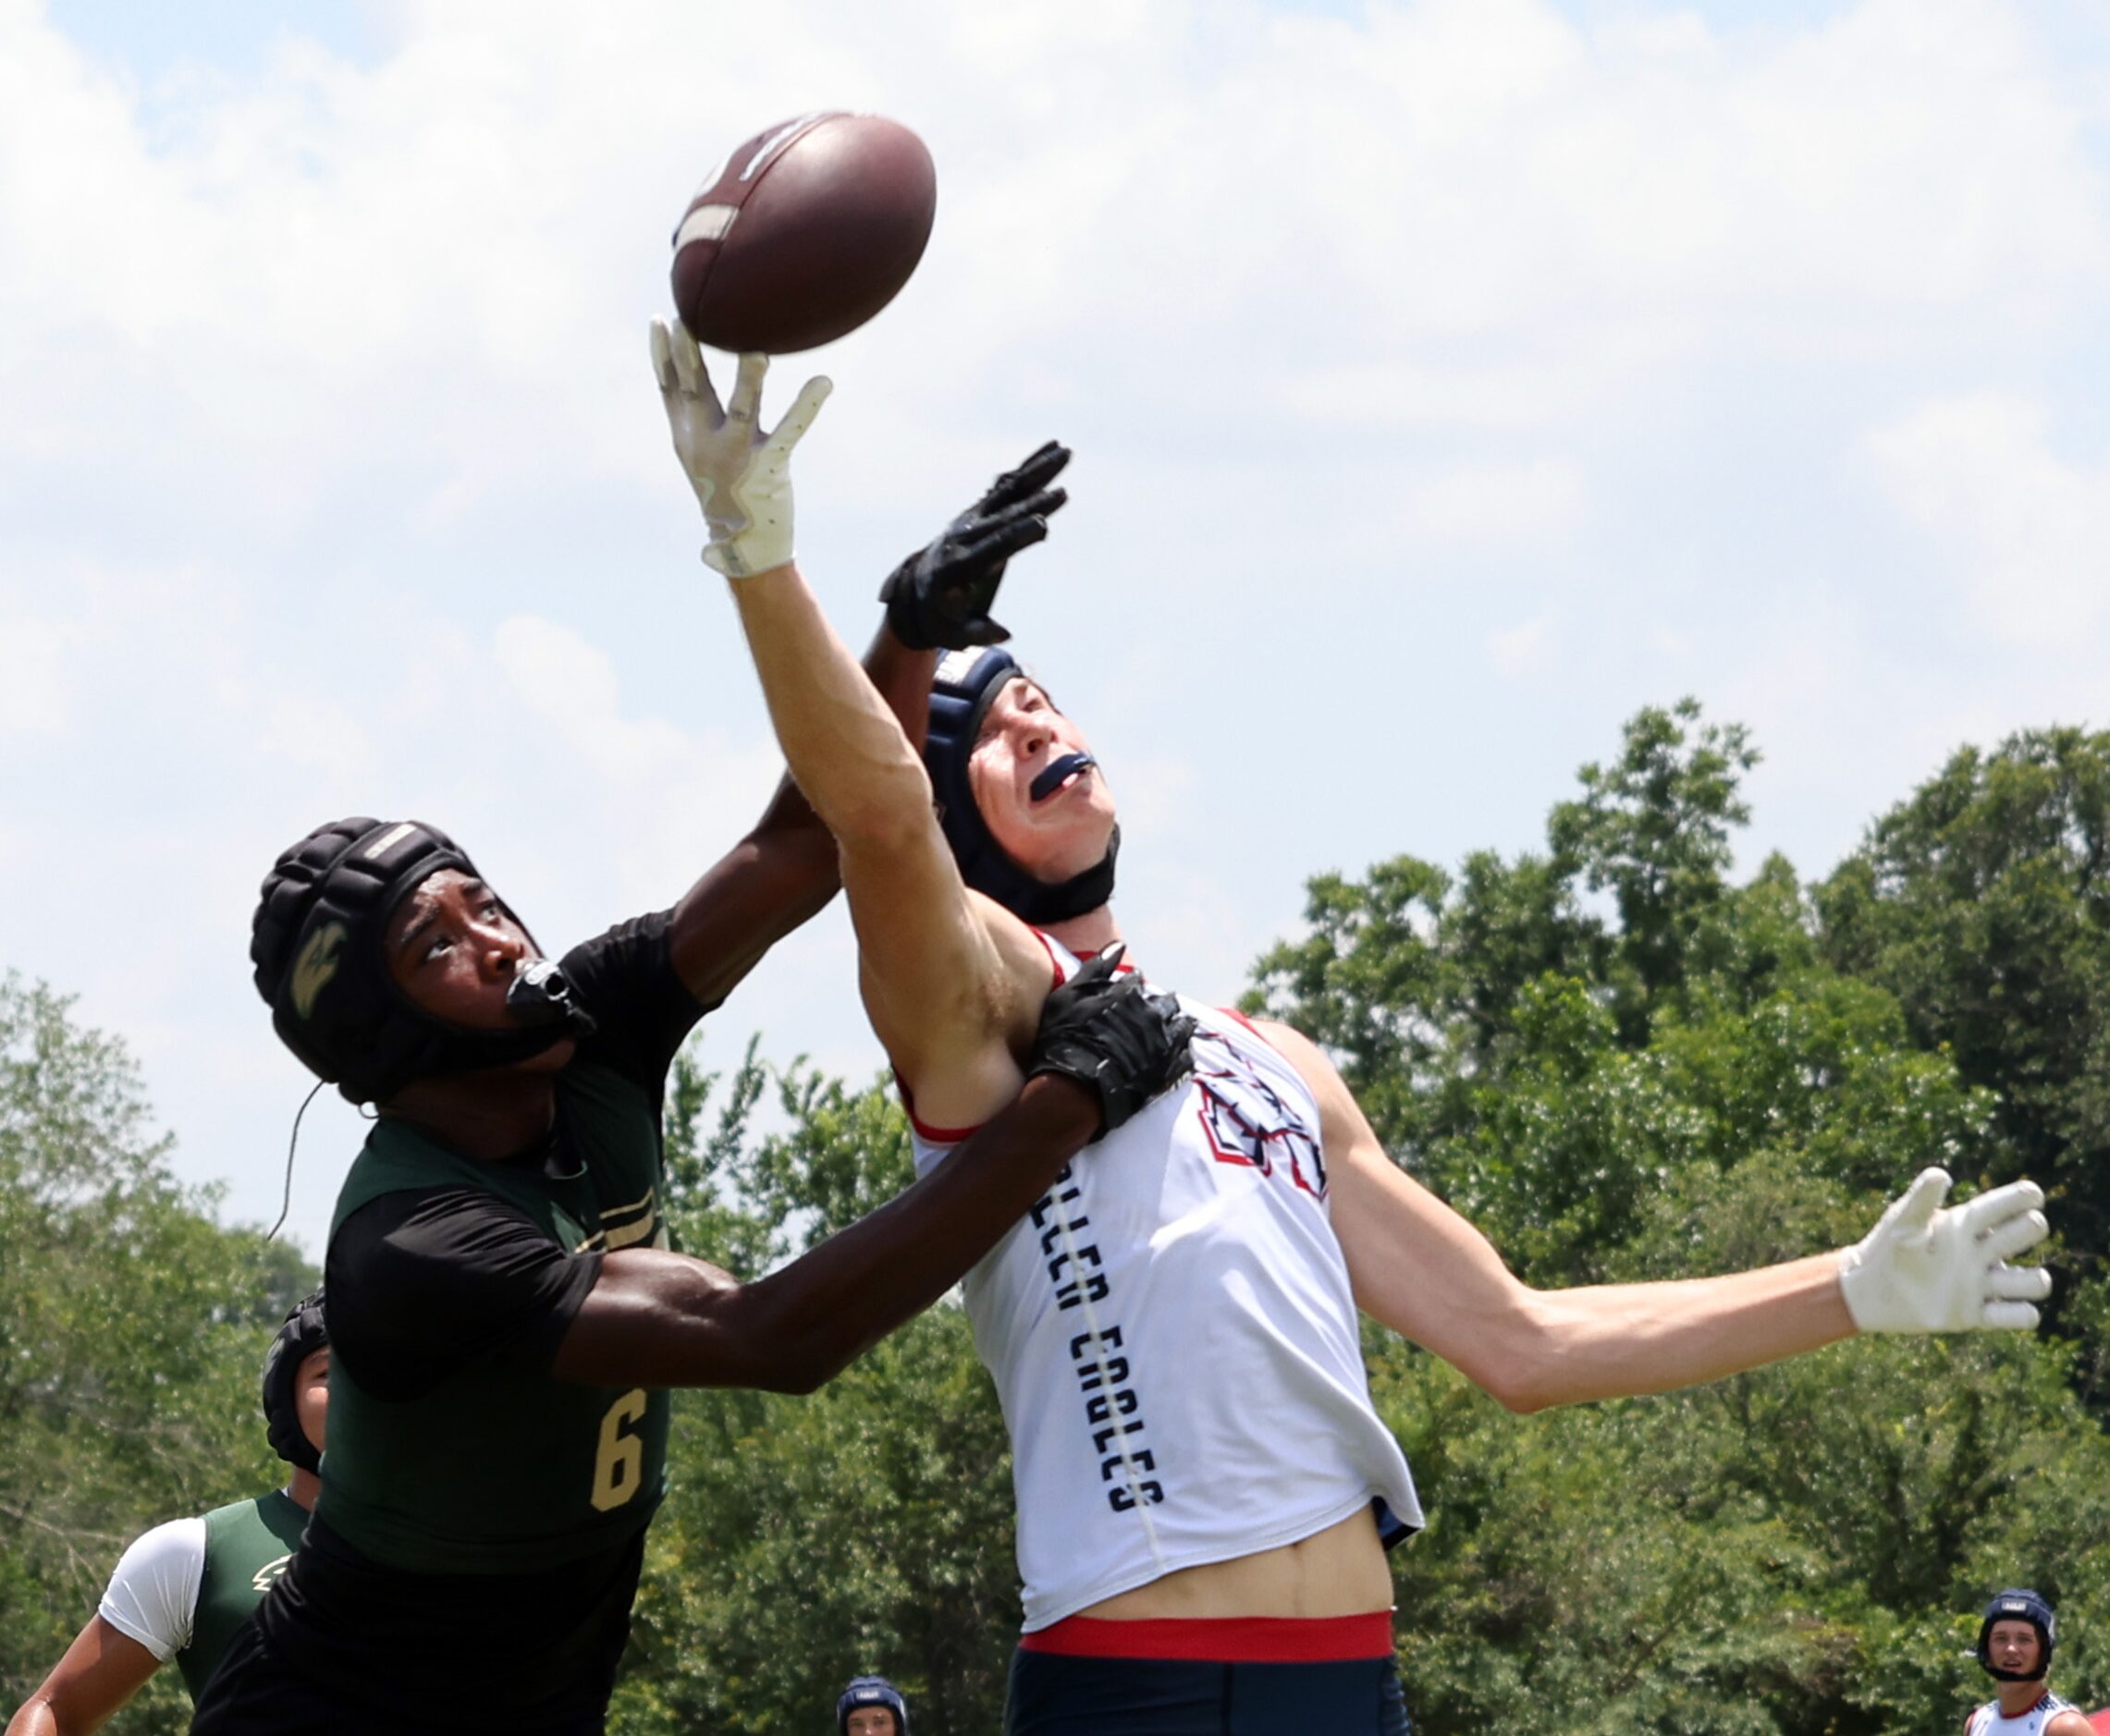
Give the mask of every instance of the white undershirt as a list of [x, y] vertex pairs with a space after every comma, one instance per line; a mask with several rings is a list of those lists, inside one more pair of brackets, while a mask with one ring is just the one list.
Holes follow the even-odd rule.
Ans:
[[204, 1568], [207, 1527], [202, 1516], [166, 1522], [145, 1533], [126, 1550], [115, 1569], [98, 1611], [104, 1620], [147, 1649], [158, 1662], [165, 1662], [189, 1644]]

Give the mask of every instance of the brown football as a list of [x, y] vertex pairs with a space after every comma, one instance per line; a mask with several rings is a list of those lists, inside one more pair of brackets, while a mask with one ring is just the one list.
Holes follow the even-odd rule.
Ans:
[[724, 350], [785, 353], [811, 348], [843, 336], [871, 319], [899, 292], [919, 262], [931, 229], [937, 202], [931, 155], [914, 132], [881, 116], [829, 111], [808, 114], [765, 130], [740, 145], [693, 195], [673, 236], [672, 288], [677, 312], [698, 341]]

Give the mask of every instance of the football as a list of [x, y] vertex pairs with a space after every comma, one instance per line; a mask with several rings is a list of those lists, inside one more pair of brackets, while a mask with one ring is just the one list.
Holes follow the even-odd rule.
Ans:
[[885, 307], [905, 284], [923, 254], [934, 220], [937, 189], [931, 155], [914, 131], [876, 115], [827, 111], [808, 114], [765, 130], [737, 147], [692, 198], [673, 235], [672, 289], [677, 312], [697, 341], [723, 350], [788, 353], [823, 345], [859, 327]]

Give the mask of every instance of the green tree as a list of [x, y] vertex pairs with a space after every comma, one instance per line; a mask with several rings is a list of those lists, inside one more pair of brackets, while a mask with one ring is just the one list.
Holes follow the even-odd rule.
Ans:
[[2094, 1256], [2110, 1250], [2110, 735], [2067, 727], [2020, 732], [1989, 752], [1967, 746], [1908, 799], [1876, 820], [1862, 846], [1817, 889], [1824, 954], [1840, 969], [1880, 984], [1896, 996], [1917, 1044], [1951, 1054], [1964, 1080], [1994, 1093], [2000, 1176], [2030, 1174], [2059, 1190], [2061, 1229], [2070, 1246]]
[[[316, 1277], [292, 1249], [216, 1222], [217, 1194], [178, 1184], [166, 1167], [171, 1140], [154, 1132], [135, 1067], [118, 1040], [73, 1023], [64, 997], [10, 974], [0, 979], [0, 1696], [10, 1707], [38, 1683], [91, 1613], [117, 1554], [141, 1530], [273, 1487], [284, 1480], [257, 1417], [256, 1381], [262, 1352], [288, 1306]], [[173, 1672], [163, 1672], [110, 1729], [129, 1732], [182, 1730], [189, 1705]]]

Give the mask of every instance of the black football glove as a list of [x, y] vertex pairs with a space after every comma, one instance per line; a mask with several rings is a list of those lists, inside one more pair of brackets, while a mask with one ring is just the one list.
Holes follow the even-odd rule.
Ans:
[[1123, 1124], [1143, 1106], [1186, 1076], [1192, 1066], [1190, 1045], [1196, 1021], [1182, 1012], [1172, 994], [1148, 994], [1138, 975], [1115, 976], [1124, 948], [1118, 943], [1084, 966], [1071, 981], [1051, 992], [1047, 1000], [1026, 1074], [1057, 1073], [1080, 1082], [1098, 1095], [1102, 1112], [1101, 1137]]
[[975, 507], [953, 520], [936, 539], [896, 568], [879, 591], [894, 637], [910, 649], [958, 649], [1000, 643], [1011, 636], [988, 613], [1011, 555], [1047, 537], [1047, 516], [1065, 504], [1066, 492], [1047, 486], [1070, 460], [1070, 448], [1049, 441], [1014, 470], [1000, 476]]

